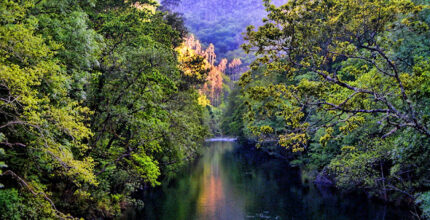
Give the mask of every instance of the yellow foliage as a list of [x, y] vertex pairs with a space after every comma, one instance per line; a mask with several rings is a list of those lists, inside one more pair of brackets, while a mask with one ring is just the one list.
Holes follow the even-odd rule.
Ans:
[[342, 152], [349, 152], [357, 150], [356, 149], [356, 147], [352, 146], [343, 146], [341, 149]]
[[196, 51], [190, 48], [184, 43], [183, 42], [180, 46], [175, 49], [178, 55], [179, 68], [180, 68], [185, 76], [192, 77], [193, 77], [199, 80], [205, 80], [206, 75], [205, 74], [209, 68], [210, 66], [209, 62], [198, 54]]
[[200, 92], [199, 95], [198, 100], [198, 104], [203, 107], [205, 107], [211, 104], [210, 101], [206, 96], [206, 95]]

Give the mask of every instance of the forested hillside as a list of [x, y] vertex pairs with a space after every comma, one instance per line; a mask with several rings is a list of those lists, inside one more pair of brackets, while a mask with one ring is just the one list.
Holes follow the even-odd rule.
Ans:
[[[204, 106], [200, 105], [198, 88], [204, 84], [208, 70], [196, 67], [203, 65], [203, 59], [188, 58], [174, 50], [181, 45], [187, 33], [180, 18], [156, 10], [156, 3], [151, 1], [115, 1], [24, 0], [20, 1], [0, 0], [0, 9], [0, 189], [0, 219], [59, 219], [74, 217], [82, 217], [90, 219], [118, 217], [126, 207], [143, 204], [130, 196], [134, 191], [147, 187], [159, 185], [161, 181], [171, 178], [177, 169], [196, 156], [208, 130], [204, 122]], [[187, 66], [185, 60], [193, 59], [193, 66]]]
[[[241, 57], [246, 55], [239, 49], [243, 42], [243, 33], [246, 32], [246, 27], [252, 24], [257, 25], [262, 24], [261, 19], [267, 14], [261, 0], [214, 0], [210, 1], [204, 0], [161, 0], [163, 5], [170, 10], [180, 13], [184, 15], [186, 25], [204, 44], [208, 45], [212, 43], [217, 46], [216, 53], [221, 57], [232, 59]], [[278, 5], [288, 2], [286, 0], [276, 0], [272, 2]]]
[[333, 184], [346, 191], [361, 189], [370, 196], [412, 207], [416, 204], [422, 208], [424, 216], [430, 217], [430, 147], [430, 74], [430, 13], [429, 2], [416, 0], [386, 1], [366, 1], [344, 0], [322, 1], [294, 0], [277, 8], [265, 1], [269, 13], [261, 28], [249, 27], [245, 38], [247, 42], [242, 47], [249, 53], [254, 53], [259, 57], [251, 66], [251, 70], [242, 76], [238, 88], [233, 92], [224, 119], [223, 128], [227, 133], [257, 141], [261, 147], [277, 145], [288, 149], [294, 159], [291, 164], [302, 168], [312, 179], [320, 183]]

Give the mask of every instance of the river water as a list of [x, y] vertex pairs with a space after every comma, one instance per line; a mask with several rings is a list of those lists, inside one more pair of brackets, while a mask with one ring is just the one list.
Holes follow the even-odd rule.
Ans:
[[208, 143], [201, 158], [187, 168], [171, 183], [160, 188], [143, 194], [145, 204], [143, 210], [134, 210], [127, 215], [126, 219], [142, 219], [181, 220], [202, 219], [209, 220], [262, 219], [325, 219], [329, 220], [352, 219], [374, 219], [378, 220], [405, 219], [411, 219], [409, 213], [390, 206], [385, 206], [358, 195], [343, 195], [333, 190], [302, 183], [299, 171], [289, 167], [285, 161], [271, 158], [259, 152], [232, 142], [215, 141]]

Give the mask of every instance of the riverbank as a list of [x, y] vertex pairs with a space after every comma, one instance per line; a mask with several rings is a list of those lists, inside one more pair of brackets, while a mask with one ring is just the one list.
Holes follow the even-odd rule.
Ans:
[[252, 140], [239, 138], [241, 144], [246, 150], [260, 153], [265, 155], [272, 160], [280, 160], [286, 162], [291, 169], [296, 169], [300, 178], [301, 184], [316, 188], [319, 190], [328, 191], [344, 195], [363, 198], [370, 201], [381, 205], [400, 209], [405, 212], [412, 213], [411, 218], [413, 218], [420, 215], [414, 205], [410, 206], [413, 201], [407, 200], [403, 197], [395, 199], [387, 200], [380, 195], [372, 193], [364, 189], [358, 188], [343, 188], [337, 186], [335, 176], [328, 169], [324, 168], [321, 170], [315, 169], [302, 163], [300, 164], [297, 163], [297, 155], [277, 144], [270, 141], [262, 142], [257, 148], [257, 142]]

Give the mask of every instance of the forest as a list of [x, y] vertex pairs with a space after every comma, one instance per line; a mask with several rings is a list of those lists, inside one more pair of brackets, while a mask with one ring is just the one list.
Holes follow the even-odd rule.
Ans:
[[119, 219], [129, 207], [145, 207], [139, 192], [153, 191], [174, 181], [178, 173], [202, 155], [207, 137], [236, 136], [239, 142], [283, 159], [292, 167], [300, 170], [302, 179], [308, 182], [332, 187], [341, 192], [360, 192], [373, 199], [408, 209], [416, 219], [430, 219], [430, 2], [426, 0], [245, 0], [192, 1], [188, 0], [0, 0], [0, 219]]
[[165, 179], [171, 178], [177, 169], [197, 155], [201, 145], [209, 130], [204, 123], [204, 107], [199, 104], [199, 93], [197, 89], [204, 81], [207, 71], [202, 57], [176, 53], [175, 49], [181, 46], [187, 32], [180, 18], [156, 10], [156, 1], [96, 1], [44, 0], [40, 1], [26, 0], [20, 1], [2, 0], [0, 4], [1, 23], [0, 28], [0, 109], [1, 113], [0, 124], [0, 162], [0, 219], [58, 219], [81, 217], [90, 219], [118, 217], [127, 205], [140, 205], [131, 195], [138, 189], [157, 186]]
[[334, 185], [344, 191], [363, 191], [371, 197], [409, 207], [420, 207], [422, 218], [430, 218], [430, 147], [430, 89], [430, 30], [430, 1], [378, 1], [333, 0], [322, 1], [294, 0], [277, 7], [264, 0], [268, 14], [261, 27], [248, 26], [243, 47], [246, 52], [255, 54], [257, 58], [251, 65], [250, 71], [244, 73], [230, 97], [222, 125], [225, 133], [256, 141], [257, 147], [270, 149], [280, 146], [286, 149], [291, 165], [300, 167], [307, 178], [318, 183]]

